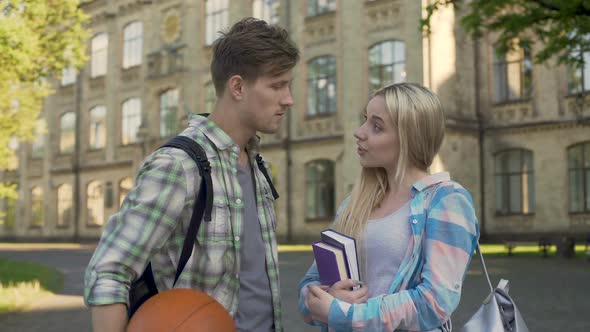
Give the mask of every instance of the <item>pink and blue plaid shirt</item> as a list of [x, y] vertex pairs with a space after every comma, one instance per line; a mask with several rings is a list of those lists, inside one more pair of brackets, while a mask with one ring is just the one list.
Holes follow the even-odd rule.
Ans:
[[[314, 262], [300, 284], [299, 308], [306, 322], [312, 325], [322, 326], [322, 331], [422, 331], [440, 328], [445, 330], [452, 313], [457, 308], [460, 299], [462, 284], [479, 236], [479, 228], [471, 195], [458, 183], [451, 181], [448, 173], [442, 172], [427, 177], [413, 185], [409, 222], [413, 233], [408, 254], [404, 257], [397, 273], [394, 277], [388, 294], [374, 297], [362, 304], [349, 304], [334, 298], [329, 312], [328, 325], [313, 321], [305, 302], [308, 294], [306, 284], [319, 284], [319, 274]], [[342, 203], [339, 212], [343, 209], [348, 199]], [[385, 256], [382, 264], [387, 264]]]

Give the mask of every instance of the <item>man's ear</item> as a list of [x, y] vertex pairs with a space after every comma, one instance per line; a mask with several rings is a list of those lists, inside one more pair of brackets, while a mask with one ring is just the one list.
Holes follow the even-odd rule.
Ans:
[[227, 85], [228, 85], [228, 90], [229, 94], [233, 99], [240, 100], [243, 98], [244, 90], [244, 86], [245, 82], [243, 78], [239, 75], [234, 75], [229, 78]]

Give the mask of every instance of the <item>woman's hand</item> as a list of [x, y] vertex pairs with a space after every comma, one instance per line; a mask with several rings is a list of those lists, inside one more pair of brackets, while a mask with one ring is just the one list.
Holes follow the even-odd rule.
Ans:
[[352, 304], [358, 304], [365, 303], [368, 299], [368, 287], [363, 285], [363, 286], [356, 290], [351, 290], [352, 287], [359, 285], [359, 282], [354, 281], [351, 279], [345, 279], [339, 281], [335, 283], [328, 289], [328, 293], [341, 301], [346, 302]]
[[331, 305], [334, 297], [323, 290], [319, 286], [313, 285], [308, 285], [309, 292], [306, 301], [307, 306], [312, 316], [312, 319], [324, 323], [328, 323], [328, 318]]

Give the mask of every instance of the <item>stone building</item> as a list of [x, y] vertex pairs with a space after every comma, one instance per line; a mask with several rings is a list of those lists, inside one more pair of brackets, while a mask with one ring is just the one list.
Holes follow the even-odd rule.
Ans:
[[[188, 114], [210, 111], [215, 101], [209, 70], [212, 43], [218, 31], [245, 16], [255, 16], [286, 27], [302, 51], [301, 63], [296, 67], [293, 88], [295, 103], [279, 133], [263, 136], [263, 154], [271, 166], [280, 197], [276, 204], [279, 237], [284, 240], [307, 241], [329, 226], [339, 202], [347, 195], [359, 171], [353, 132], [361, 123], [361, 113], [373, 89], [390, 82], [419, 82], [439, 93], [448, 114], [446, 140], [430, 171], [447, 170], [473, 194], [484, 234], [491, 239], [570, 234], [580, 237], [590, 232], [590, 142], [589, 117], [590, 65], [574, 71], [562, 66], [532, 64], [529, 50], [522, 50], [500, 57], [495, 54], [493, 35], [473, 42], [459, 26], [457, 14], [449, 9], [435, 15], [430, 36], [423, 35], [418, 28], [425, 0], [98, 0], [85, 2], [82, 7], [91, 17], [92, 38], [88, 41], [89, 63], [79, 72], [65, 70], [61, 78], [55, 81], [55, 93], [46, 99], [39, 124], [47, 129], [33, 144], [20, 144], [14, 170], [3, 172], [0, 178], [18, 185], [19, 200], [0, 203], [6, 214], [0, 226], [0, 239], [65, 241], [97, 239], [107, 218], [118, 209], [120, 202], [133, 185], [134, 176], [144, 157], [185, 126]], [[590, 61], [590, 51], [582, 54]]]

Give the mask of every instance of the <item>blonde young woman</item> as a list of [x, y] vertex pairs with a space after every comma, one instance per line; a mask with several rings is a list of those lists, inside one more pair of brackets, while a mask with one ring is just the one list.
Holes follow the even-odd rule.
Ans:
[[300, 284], [299, 307], [307, 323], [322, 326], [324, 331], [391, 331], [398, 330], [421, 331], [450, 331], [450, 317], [459, 302], [463, 280], [479, 235], [479, 230], [471, 196], [459, 183], [451, 181], [448, 173], [428, 174], [428, 169], [439, 149], [444, 135], [444, 116], [442, 106], [436, 95], [428, 89], [417, 84], [402, 83], [387, 86], [376, 92], [366, 107], [364, 124], [356, 131], [357, 151], [362, 168], [360, 177], [351, 194], [340, 206], [334, 228], [357, 239], [361, 264], [361, 278], [365, 284], [357, 290], [350, 290], [356, 281], [344, 280], [330, 286], [320, 285], [318, 270], [314, 262]]

